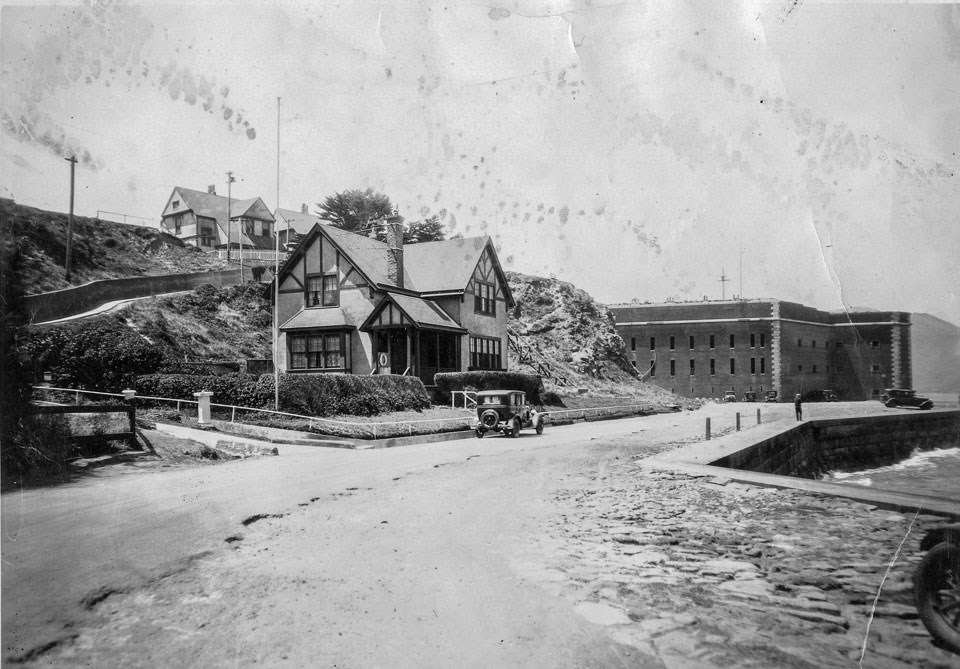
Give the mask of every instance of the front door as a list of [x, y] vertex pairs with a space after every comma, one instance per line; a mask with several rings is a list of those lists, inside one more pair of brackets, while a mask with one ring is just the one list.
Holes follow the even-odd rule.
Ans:
[[408, 367], [407, 354], [407, 335], [405, 330], [401, 329], [393, 329], [388, 331], [391, 373], [399, 375], [403, 374]]

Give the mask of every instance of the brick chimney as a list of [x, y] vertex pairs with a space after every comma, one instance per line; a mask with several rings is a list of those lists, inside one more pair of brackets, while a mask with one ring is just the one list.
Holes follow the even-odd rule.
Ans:
[[301, 207], [301, 213], [304, 214], [309, 214], [308, 205], [304, 202]]
[[386, 241], [388, 248], [388, 262], [387, 277], [396, 287], [404, 288], [403, 243], [403, 218], [396, 213], [386, 217]]
[[212, 194], [216, 196], [215, 185], [208, 185], [208, 194]]

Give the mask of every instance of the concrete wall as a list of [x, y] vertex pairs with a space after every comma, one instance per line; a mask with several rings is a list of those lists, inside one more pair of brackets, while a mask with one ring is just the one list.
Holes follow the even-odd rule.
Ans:
[[712, 465], [780, 475], [817, 479], [826, 472], [852, 471], [890, 465], [907, 458], [912, 452], [960, 446], [960, 411], [918, 411], [886, 415], [810, 421], [713, 462]]
[[[237, 285], [240, 281], [240, 269], [223, 271], [136, 277], [95, 281], [76, 287], [25, 297], [26, 305], [32, 323], [38, 323], [68, 317], [88, 311], [108, 302], [194, 289], [200, 285], [209, 284], [216, 286]], [[249, 279], [249, 268], [245, 268], [245, 273]]]

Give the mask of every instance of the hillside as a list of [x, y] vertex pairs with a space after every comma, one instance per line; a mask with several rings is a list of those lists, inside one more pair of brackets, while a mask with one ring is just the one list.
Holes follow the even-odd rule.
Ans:
[[929, 393], [960, 393], [960, 327], [949, 322], [925, 313], [912, 313], [911, 317], [912, 325], [911, 329], [912, 349], [913, 383], [914, 388]]
[[72, 248], [72, 276], [69, 284], [64, 280], [68, 214], [42, 210], [17, 204], [9, 200], [0, 200], [0, 235], [18, 245], [22, 256], [22, 280], [27, 294], [46, 292], [99, 279], [195, 272], [227, 268], [227, 263], [158, 230], [80, 216], [74, 216]]

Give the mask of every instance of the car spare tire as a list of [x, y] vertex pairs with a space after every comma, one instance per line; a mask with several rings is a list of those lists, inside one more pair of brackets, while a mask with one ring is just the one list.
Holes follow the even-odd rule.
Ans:
[[499, 422], [499, 415], [494, 409], [488, 409], [481, 414], [480, 421], [483, 426], [489, 429], [495, 428]]

